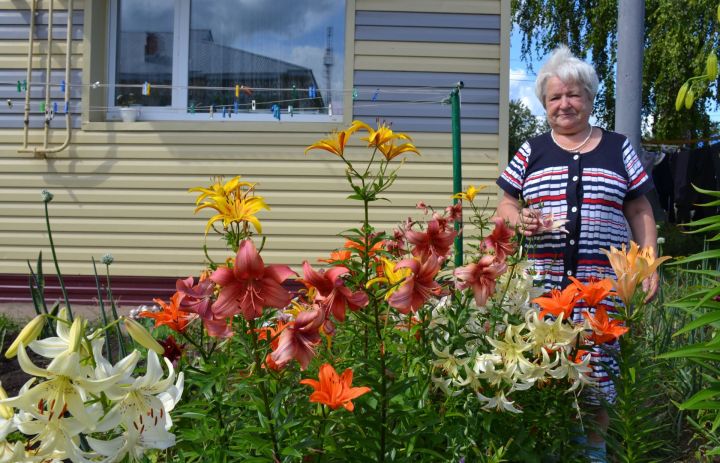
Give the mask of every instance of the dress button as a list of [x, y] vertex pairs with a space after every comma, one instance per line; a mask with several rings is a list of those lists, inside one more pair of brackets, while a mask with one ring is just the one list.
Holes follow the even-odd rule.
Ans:
[[573, 156], [574, 161], [575, 160], [578, 160], [579, 158], [579, 154], [578, 156], [577, 154]]
[[570, 241], [569, 239], [569, 244], [571, 245], [575, 245], [575, 241], [576, 240], [572, 239]]
[[566, 272], [568, 276], [572, 276], [573, 273], [572, 270], [569, 270]]
[[573, 176], [572, 179], [573, 182], [577, 182], [579, 178], [578, 176]]
[[571, 212], [576, 213], [578, 209], [576, 208], [578, 207], [572, 207]]

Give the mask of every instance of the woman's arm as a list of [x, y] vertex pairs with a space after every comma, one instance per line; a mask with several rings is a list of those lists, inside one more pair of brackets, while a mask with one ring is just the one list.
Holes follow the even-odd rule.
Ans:
[[539, 231], [540, 225], [540, 211], [534, 209], [524, 208], [521, 209], [519, 201], [508, 193], [505, 192], [497, 208], [497, 215], [508, 221], [511, 227], [519, 227], [525, 236], [531, 236]]
[[[624, 202], [623, 211], [630, 227], [633, 239], [641, 247], [652, 246], [655, 254], [657, 257], [657, 231], [652, 208], [646, 197], [643, 195], [638, 198]], [[643, 288], [646, 293], [646, 297], [645, 302], [649, 302], [656, 294], [658, 287], [659, 279], [657, 271], [643, 282]]]

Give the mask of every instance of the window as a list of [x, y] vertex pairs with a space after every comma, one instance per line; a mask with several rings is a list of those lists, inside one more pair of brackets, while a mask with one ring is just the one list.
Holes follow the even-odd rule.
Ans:
[[224, 0], [155, 0], [150, 3], [144, 0], [115, 0], [111, 6], [110, 83], [108, 119], [119, 119], [118, 106], [141, 105], [140, 118], [148, 120], [216, 119], [249, 120], [340, 121], [343, 111], [345, 2], [336, 0]]

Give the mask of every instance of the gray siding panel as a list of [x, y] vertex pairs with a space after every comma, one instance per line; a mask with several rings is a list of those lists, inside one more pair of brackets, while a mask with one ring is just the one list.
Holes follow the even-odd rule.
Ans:
[[[380, 119], [392, 125], [393, 130], [412, 133], [425, 132], [451, 133], [451, 120], [448, 113], [448, 117], [442, 119], [432, 118], [410, 117], [385, 117]], [[488, 134], [497, 134], [499, 130], [499, 124], [498, 119], [473, 119], [463, 118], [461, 113], [461, 129], [462, 133]], [[357, 119], [361, 120], [372, 126], [376, 123], [376, 118], [370, 117], [358, 117]]]
[[[30, 11], [28, 10], [21, 11], [15, 10], [0, 10], [0, 25], [29, 25]], [[53, 15], [54, 26], [65, 25], [67, 24], [67, 11], [56, 10]], [[36, 25], [48, 25], [49, 16], [48, 12], [43, 10], [37, 13], [35, 21]], [[82, 25], [84, 18], [84, 11], [74, 11], [73, 16], [73, 25]]]
[[364, 11], [357, 11], [356, 15], [355, 24], [363, 26], [399, 26], [459, 28], [494, 29], [500, 29], [500, 19], [498, 15], [474, 15], [460, 14], [426, 13], [386, 12]]
[[500, 77], [498, 74], [445, 73], [441, 72], [372, 71], [355, 71], [354, 76], [354, 84], [357, 86], [384, 86], [413, 87], [446, 87], [449, 92], [458, 81], [463, 81], [465, 85], [466, 89], [479, 88], [499, 89]]
[[[11, 25], [13, 26], [4, 26], [0, 27], [0, 40], [28, 40], [28, 25], [20, 26]], [[54, 24], [53, 29], [53, 38], [58, 40], [65, 39], [66, 35], [66, 27], [64, 23], [61, 25]], [[35, 39], [47, 39], [48, 35], [48, 27], [43, 25], [35, 27]], [[74, 25], [72, 29], [72, 36], [73, 40], [82, 40], [83, 36], [83, 29], [82, 25], [78, 26]]]
[[[376, 102], [405, 102], [415, 100], [427, 100], [431, 95], [440, 98], [444, 98], [451, 89], [433, 89], [432, 92], [424, 92], [412, 89], [406, 89], [402, 87], [394, 88], [390, 86], [386, 85], [381, 88], [377, 87], [356, 85], [355, 88], [358, 92], [357, 102], [368, 101], [372, 102], [373, 97], [377, 94], [375, 98]], [[477, 88], [470, 89], [466, 87], [462, 93], [462, 100], [463, 104], [474, 103], [484, 103], [497, 104], [499, 100], [499, 90], [495, 89]]]
[[398, 26], [373, 26], [369, 25], [365, 26], [356, 26], [355, 34], [356, 40], [363, 40], [402, 41], [446, 43], [500, 44], [500, 33], [499, 29], [487, 29], [447, 28], [435, 27], [429, 28]]
[[[421, 114], [425, 117], [439, 117], [441, 118], [450, 117], [451, 106], [438, 101], [434, 103], [417, 103], [407, 102], [402, 104], [381, 102], [377, 102], [357, 103], [354, 107], [354, 115], [359, 116], [388, 117], [400, 116], [405, 117], [411, 117]], [[497, 104], [472, 104], [462, 103], [462, 115], [467, 118], [495, 118], [499, 117], [499, 108]]]

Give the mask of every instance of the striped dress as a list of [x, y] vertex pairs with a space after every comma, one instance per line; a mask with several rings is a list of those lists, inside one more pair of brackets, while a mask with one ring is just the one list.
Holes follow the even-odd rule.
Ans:
[[[568, 277], [573, 276], [584, 282], [593, 277], [600, 279], [615, 276], [607, 258], [600, 250], [628, 243], [629, 236], [623, 210], [624, 202], [642, 196], [654, 187], [627, 138], [619, 134], [603, 130], [600, 144], [591, 151], [580, 154], [561, 149], [553, 141], [549, 133], [533, 138], [523, 144], [497, 182], [502, 189], [513, 197], [524, 200], [525, 207], [540, 209], [545, 214], [551, 212], [556, 220], [568, 220], [564, 227], [568, 232], [556, 231], [535, 236], [528, 241], [528, 257], [533, 263], [545, 289], [563, 288], [570, 283]], [[588, 402], [597, 403], [602, 400], [614, 402], [615, 391], [607, 372], [600, 364], [606, 364], [617, 374], [617, 365], [611, 356], [599, 350], [593, 353], [592, 365], [595, 379], [599, 382], [601, 398], [588, 397]], [[579, 305], [575, 310], [573, 318], [576, 322], [582, 321], [581, 312], [588, 309]]]

